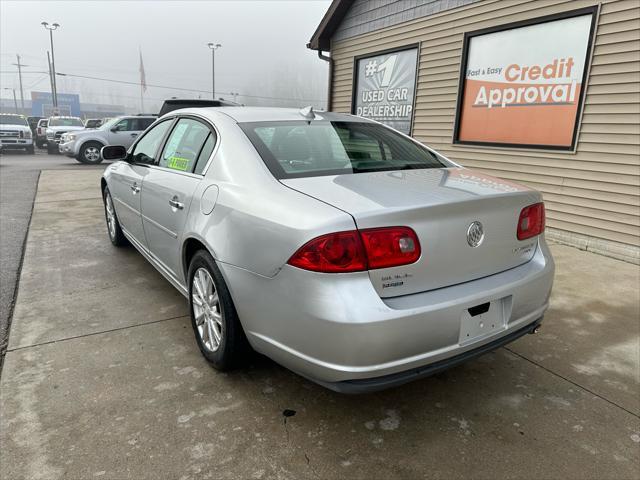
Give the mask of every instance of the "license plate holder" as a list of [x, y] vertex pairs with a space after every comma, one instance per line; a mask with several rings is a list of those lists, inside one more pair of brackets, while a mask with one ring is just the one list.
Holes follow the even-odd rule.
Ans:
[[508, 297], [493, 300], [474, 305], [466, 309], [462, 312], [460, 324], [459, 344], [465, 344], [472, 343], [484, 337], [490, 336], [496, 333], [506, 329], [505, 301]]

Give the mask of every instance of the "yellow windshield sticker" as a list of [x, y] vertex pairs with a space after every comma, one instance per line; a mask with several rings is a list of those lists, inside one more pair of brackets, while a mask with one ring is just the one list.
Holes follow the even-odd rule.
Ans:
[[173, 156], [168, 159], [167, 163], [167, 167], [173, 169], [184, 171], [188, 170], [189, 163], [189, 159]]

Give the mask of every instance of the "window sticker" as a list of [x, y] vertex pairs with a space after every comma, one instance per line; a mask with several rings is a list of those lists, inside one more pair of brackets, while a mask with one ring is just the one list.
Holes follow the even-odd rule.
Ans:
[[190, 160], [182, 157], [173, 156], [168, 159], [167, 163], [167, 167], [171, 169], [182, 171], [187, 171], [188, 169]]

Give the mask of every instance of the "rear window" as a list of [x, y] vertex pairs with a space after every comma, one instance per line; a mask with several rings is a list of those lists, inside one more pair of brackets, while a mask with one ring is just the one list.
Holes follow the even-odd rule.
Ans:
[[77, 126], [82, 127], [84, 126], [80, 118], [70, 117], [53, 117], [49, 119], [49, 126], [53, 127], [56, 126]]
[[272, 173], [277, 178], [293, 178], [326, 175], [412, 169], [439, 168], [447, 166], [434, 153], [394, 131], [384, 126], [371, 123], [351, 122], [264, 122], [239, 124], [261, 156]]

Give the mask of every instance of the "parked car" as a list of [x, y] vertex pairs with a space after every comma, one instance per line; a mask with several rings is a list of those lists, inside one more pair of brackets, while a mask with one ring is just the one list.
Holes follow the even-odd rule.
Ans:
[[158, 115], [162, 116], [173, 111], [178, 109], [189, 108], [220, 107], [229, 106], [241, 106], [240, 104], [222, 99], [181, 99], [173, 98], [164, 101], [162, 106]]
[[0, 146], [2, 150], [17, 149], [22, 149], [29, 153], [34, 153], [34, 147], [32, 133], [26, 118], [23, 115], [0, 113]]
[[103, 123], [103, 119], [87, 119], [84, 125], [86, 129], [91, 129], [100, 127]]
[[58, 153], [58, 145], [61, 140], [61, 136], [67, 132], [83, 130], [84, 129], [84, 125], [81, 119], [77, 117], [65, 116], [53, 116], [48, 119], [48, 125], [46, 130], [47, 148], [47, 154], [53, 154]]
[[338, 392], [363, 392], [397, 385], [437, 372], [536, 331], [548, 306], [555, 266], [544, 238], [545, 213], [540, 192], [459, 166], [432, 149], [382, 124], [350, 115], [277, 108], [223, 107], [179, 109], [162, 117], [129, 147], [113, 146], [102, 148], [104, 159], [119, 160], [106, 168], [101, 182], [109, 240], [117, 246], [130, 242], [188, 299], [195, 338], [203, 356], [217, 368], [225, 370], [243, 361], [248, 345], [294, 371]]
[[157, 117], [153, 116], [124, 116], [114, 118], [97, 129], [87, 129], [80, 132], [69, 132], [62, 136], [59, 148], [60, 152], [77, 160], [82, 163], [95, 164], [102, 162], [100, 151], [102, 147], [109, 145], [120, 145], [128, 147], [135, 141], [136, 137], [154, 122]]
[[36, 128], [35, 139], [35, 143], [38, 148], [42, 148], [46, 147], [47, 143], [46, 133], [46, 129], [48, 125], [48, 118], [39, 120]]

